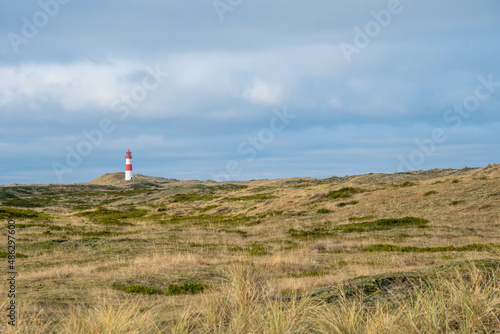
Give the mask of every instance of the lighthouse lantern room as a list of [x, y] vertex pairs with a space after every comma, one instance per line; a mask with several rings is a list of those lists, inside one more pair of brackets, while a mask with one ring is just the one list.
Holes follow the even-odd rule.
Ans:
[[131, 161], [132, 157], [131, 153], [133, 153], [129, 150], [128, 150], [125, 157], [126, 159], [126, 163], [125, 180], [128, 181], [129, 181], [133, 179], [132, 172], [132, 166]]

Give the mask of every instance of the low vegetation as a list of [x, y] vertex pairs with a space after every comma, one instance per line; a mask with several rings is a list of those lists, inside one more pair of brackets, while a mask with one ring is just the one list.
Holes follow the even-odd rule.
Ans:
[[387, 244], [378, 244], [372, 245], [368, 247], [359, 248], [363, 251], [370, 252], [444, 252], [455, 251], [459, 252], [468, 251], [488, 251], [498, 249], [500, 245], [488, 244], [489, 245], [473, 243], [475, 244], [471, 244], [462, 246], [451, 246], [427, 247], [405, 246], [399, 246]]
[[195, 294], [202, 293], [207, 287], [208, 289], [208, 285], [203, 283], [197, 282], [186, 282], [178, 285], [174, 284], [169, 284], [166, 291], [163, 293], [167, 296], [175, 295], [190, 294]]
[[350, 205], [355, 205], [359, 203], [359, 201], [353, 200], [354, 201], [346, 202], [342, 202], [337, 204], [336, 206], [339, 207], [344, 207]]
[[167, 296], [189, 294], [196, 294], [201, 293], [209, 286], [205, 284], [198, 282], [185, 282], [181, 284], [169, 284], [165, 290], [158, 289], [147, 285], [141, 284], [128, 283], [128, 284], [115, 283], [111, 286], [115, 289], [126, 293], [135, 294], [140, 294], [153, 295], [158, 294]]
[[218, 205], [211, 205], [207, 206], [199, 210], [200, 213], [203, 213], [219, 207], [221, 206]]
[[228, 251], [233, 252], [246, 252], [248, 255], [253, 256], [261, 256], [269, 254], [266, 248], [262, 245], [259, 243], [255, 242], [250, 245], [250, 246], [246, 247], [242, 247], [238, 246], [234, 247], [229, 247]]
[[314, 228], [306, 229], [299, 229], [301, 230], [294, 229], [290, 229], [289, 228], [288, 233], [292, 238], [304, 240], [310, 240], [329, 237], [333, 235], [333, 231], [331, 229], [323, 227], [312, 227]]
[[349, 187], [345, 187], [338, 190], [334, 190], [329, 192], [325, 195], [326, 198], [333, 199], [348, 198], [355, 194], [361, 193], [365, 191], [365, 190], [359, 188]]
[[372, 219], [376, 217], [372, 215], [366, 215], [368, 216], [354, 217], [349, 217], [348, 220], [351, 221], [362, 221]]
[[[16, 271], [20, 273], [16, 297], [19, 304], [18, 327], [9, 330], [5, 321], [0, 322], [0, 332], [29, 333], [496, 333], [500, 327], [500, 242], [500, 165], [482, 169], [438, 170], [315, 179], [265, 180], [225, 183], [165, 180], [140, 176], [132, 183], [121, 183], [0, 187], [0, 215], [6, 236], [10, 218], [16, 221]], [[7, 263], [7, 238], [3, 238], [0, 256]], [[9, 300], [5, 297], [0, 306], [6, 310]]]
[[380, 219], [373, 221], [363, 222], [359, 223], [355, 223], [340, 225], [334, 229], [344, 232], [362, 232], [377, 231], [388, 230], [398, 228], [423, 228], [427, 226], [428, 220], [421, 218], [407, 216], [402, 218], [392, 218]]
[[36, 212], [38, 211], [20, 209], [14, 208], [4, 207], [0, 207], [0, 219], [36, 219], [39, 221], [47, 221], [51, 219], [51, 216], [42, 212]]
[[95, 210], [82, 212], [76, 214], [77, 217], [87, 217], [92, 221], [99, 224], [122, 225], [132, 225], [129, 223], [123, 222], [123, 220], [131, 218], [139, 218], [144, 216], [149, 211], [145, 209], [138, 210], [133, 207], [122, 211], [122, 210], [107, 209], [100, 207]]
[[224, 200], [232, 202], [237, 201], [248, 201], [265, 200], [277, 198], [278, 197], [268, 193], [258, 193], [260, 194], [256, 194], [238, 197], [226, 197]]
[[[18, 258], [27, 258], [28, 256], [22, 253], [18, 252], [17, 251], [15, 255], [17, 259]], [[7, 252], [0, 251], [0, 258], [7, 258], [9, 257], [9, 253]]]
[[126, 293], [134, 293], [151, 295], [154, 294], [160, 294], [163, 292], [159, 290], [145, 285], [139, 284], [124, 284], [116, 283], [111, 286], [115, 289], [122, 291]]
[[208, 201], [214, 200], [215, 199], [219, 197], [209, 193], [191, 193], [189, 194], [177, 194], [173, 196], [172, 196], [170, 201], [173, 203], [183, 202]]
[[416, 185], [416, 183], [408, 181], [406, 181], [400, 184], [390, 184], [390, 186], [403, 188], [406, 187], [410, 187]]

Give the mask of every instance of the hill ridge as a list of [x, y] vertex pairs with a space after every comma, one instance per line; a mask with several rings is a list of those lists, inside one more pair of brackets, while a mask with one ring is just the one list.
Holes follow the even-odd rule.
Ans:
[[[357, 175], [335, 176], [327, 178], [321, 179], [309, 177], [297, 177], [270, 179], [256, 179], [245, 181], [226, 181], [218, 183], [256, 183], [261, 182], [283, 184], [307, 182], [313, 183], [318, 182], [344, 183], [353, 182], [379, 184], [401, 183], [415, 181], [422, 181], [434, 179], [455, 177], [468, 175], [475, 178], [484, 177], [500, 177], [500, 164], [490, 164], [484, 167], [480, 167], [455, 169], [450, 168], [442, 169], [436, 168], [428, 170], [423, 170], [403, 172], [389, 174], [383, 173], [373, 173]], [[213, 184], [218, 182], [211, 180], [202, 181], [198, 180], [181, 180], [156, 176], [148, 176], [140, 174], [135, 174], [132, 181], [124, 181], [125, 172], [116, 172], [114, 173], [106, 173], [89, 182], [83, 184], [96, 185], [101, 185], [123, 187], [152, 186], [161, 187], [177, 182], [188, 183], [194, 182], [204, 184]]]

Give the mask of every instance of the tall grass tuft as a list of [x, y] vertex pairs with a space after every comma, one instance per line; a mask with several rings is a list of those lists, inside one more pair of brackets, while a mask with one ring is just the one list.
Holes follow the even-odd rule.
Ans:
[[55, 325], [55, 321], [49, 317], [43, 309], [37, 305], [24, 303], [17, 305], [17, 317], [15, 326], [12, 326], [7, 323], [10, 319], [7, 318], [7, 312], [6, 310], [10, 301], [6, 301], [0, 304], [0, 309], [5, 310], [5, 315], [0, 322], [0, 333], [25, 334], [36, 334], [51, 333]]
[[[145, 333], [316, 333], [479, 333], [500, 333], [500, 268], [497, 261], [491, 260], [481, 264], [473, 262], [439, 268], [429, 273], [428, 278], [401, 286], [388, 286], [374, 292], [368, 292], [348, 286], [337, 285], [334, 294], [327, 298], [311, 293], [296, 292], [285, 295], [273, 290], [267, 272], [251, 263], [241, 261], [231, 264], [225, 275], [227, 280], [217, 289], [213, 288], [195, 300], [182, 316], [173, 321], [162, 321], [158, 309], [143, 309], [138, 300], [105, 300], [92, 307], [74, 307], [67, 314], [56, 319], [33, 305], [20, 308], [19, 325], [10, 333], [74, 333], [78, 334]], [[3, 322], [0, 326], [0, 331], [9, 333]], [[6, 308], [5, 301], [0, 307]]]
[[498, 267], [492, 272], [481, 271], [473, 263], [460, 270], [456, 269], [453, 275], [441, 276], [438, 272], [432, 282], [411, 287], [413, 291], [407, 295], [401, 296], [393, 296], [388, 300], [379, 299], [373, 303], [367, 303], [360, 294], [353, 298], [341, 294], [340, 298], [332, 303], [319, 307], [314, 313], [315, 333], [491, 333], [500, 333], [500, 273]]
[[334, 299], [323, 299], [313, 294], [292, 295], [287, 298], [273, 293], [265, 276], [260, 270], [249, 264], [237, 263], [232, 266], [227, 284], [220, 290], [206, 295], [204, 301], [191, 310], [191, 316], [184, 316], [177, 326], [183, 325], [177, 332], [206, 333], [353, 333], [500, 333], [500, 268], [480, 268], [472, 263], [456, 267], [449, 272], [436, 272], [430, 281], [415, 283], [405, 288], [405, 292], [394, 293], [392, 289], [376, 292], [377, 298], [371, 298], [360, 290], [345, 289], [340, 285]]
[[161, 329], [155, 324], [155, 311], [148, 311], [142, 310], [138, 302], [133, 301], [129, 302], [105, 301], [101, 304], [92, 308], [74, 308], [70, 311], [70, 315], [57, 326], [60, 333], [89, 334], [142, 333], [162, 333]]

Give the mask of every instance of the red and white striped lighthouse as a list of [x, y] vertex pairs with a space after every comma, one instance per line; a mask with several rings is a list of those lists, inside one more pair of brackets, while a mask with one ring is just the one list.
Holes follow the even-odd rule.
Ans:
[[131, 153], [133, 153], [129, 150], [128, 150], [125, 157], [126, 159], [126, 167], [125, 176], [125, 180], [128, 181], [133, 179], [132, 172], [132, 166], [131, 161], [132, 157]]

